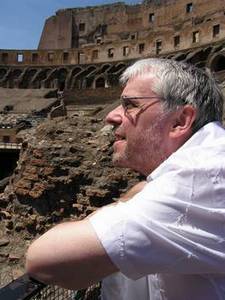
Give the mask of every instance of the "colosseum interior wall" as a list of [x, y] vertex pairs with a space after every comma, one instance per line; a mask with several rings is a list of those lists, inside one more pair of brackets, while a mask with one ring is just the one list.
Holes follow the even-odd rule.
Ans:
[[5, 88], [34, 89], [53, 89], [66, 90], [95, 89], [102, 88], [106, 90], [118, 86], [118, 77], [126, 67], [135, 60], [145, 57], [163, 57], [186, 61], [201, 67], [207, 67], [217, 74], [220, 80], [225, 69], [225, 58], [223, 49], [225, 44], [225, 2], [221, 0], [162, 0], [158, 1], [146, 0], [142, 4], [128, 5], [122, 2], [99, 6], [64, 9], [59, 10], [45, 22], [37, 50], [15, 50], [0, 49], [0, 87]]

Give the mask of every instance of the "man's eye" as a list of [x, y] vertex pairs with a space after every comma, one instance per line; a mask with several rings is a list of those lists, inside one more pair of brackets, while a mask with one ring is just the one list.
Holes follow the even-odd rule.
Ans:
[[124, 105], [127, 110], [138, 107], [139, 106], [135, 103], [129, 100], [126, 101], [125, 99], [124, 104]]

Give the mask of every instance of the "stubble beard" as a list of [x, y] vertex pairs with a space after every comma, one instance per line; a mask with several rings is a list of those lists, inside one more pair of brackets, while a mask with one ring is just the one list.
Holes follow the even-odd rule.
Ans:
[[112, 158], [113, 165], [117, 167], [122, 167], [124, 168], [129, 167], [129, 157], [127, 155], [127, 150], [126, 152], [127, 146], [124, 151], [122, 153], [120, 152], [114, 152]]
[[163, 138], [161, 133], [162, 131], [162, 124], [161, 120], [159, 120], [151, 125], [145, 132], [141, 132], [137, 133], [135, 139], [128, 139], [125, 147], [122, 151], [113, 153], [113, 157], [112, 160], [114, 165], [118, 167], [130, 168], [143, 174], [147, 176], [159, 166], [167, 157], [165, 152], [163, 148]]

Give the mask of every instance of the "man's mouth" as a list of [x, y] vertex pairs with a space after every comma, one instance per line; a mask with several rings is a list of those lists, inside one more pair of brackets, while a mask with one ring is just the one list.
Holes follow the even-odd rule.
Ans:
[[115, 142], [125, 140], [126, 139], [124, 135], [119, 134], [115, 133]]

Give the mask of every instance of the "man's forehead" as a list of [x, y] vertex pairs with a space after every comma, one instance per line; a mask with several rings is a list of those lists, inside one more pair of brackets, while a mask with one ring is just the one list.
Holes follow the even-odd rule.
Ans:
[[156, 80], [156, 75], [153, 71], [153, 70], [150, 72], [149, 72], [138, 74], [131, 76], [127, 82], [128, 84], [128, 82], [132, 82], [137, 80], [144, 81], [152, 81]]
[[129, 92], [129, 94], [133, 92], [137, 93], [141, 93], [140, 95], [143, 93], [148, 93], [152, 92], [152, 89], [156, 81], [156, 78], [150, 74], [146, 74], [148, 75], [139, 75], [129, 79], [125, 86], [122, 94], [127, 94], [125, 93]]

